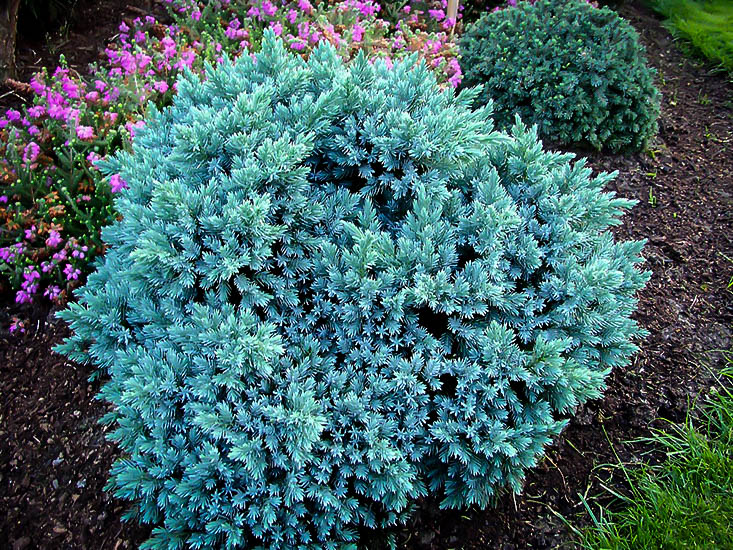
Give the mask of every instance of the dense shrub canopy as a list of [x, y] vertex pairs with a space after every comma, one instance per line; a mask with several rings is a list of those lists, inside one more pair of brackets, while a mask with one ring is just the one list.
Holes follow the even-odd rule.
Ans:
[[109, 378], [100, 395], [116, 407], [106, 420], [116, 425], [113, 437], [129, 455], [115, 464], [109, 485], [118, 496], [134, 501], [133, 517], [158, 524], [150, 548], [193, 547], [342, 548], [360, 526], [386, 525], [404, 519], [412, 502], [429, 490], [441, 492], [444, 506], [486, 505], [502, 486], [519, 490], [524, 471], [565, 423], [560, 415], [599, 393], [609, 368], [627, 363], [638, 328], [629, 318], [646, 275], [636, 270], [642, 243], [615, 243], [608, 228], [631, 203], [600, 191], [611, 175], [592, 178], [582, 163], [570, 164], [571, 156], [543, 152], [535, 134], [518, 124], [510, 135], [494, 131], [488, 109], [470, 110], [475, 93], [442, 91], [425, 65], [369, 63], [363, 55], [346, 67], [330, 46], [319, 46], [307, 62], [286, 52], [270, 32], [260, 53], [207, 70], [204, 82], [190, 74], [182, 80], [172, 108], [153, 114], [135, 139], [133, 154], [122, 153], [106, 165], [130, 184], [115, 203], [123, 218], [103, 232], [109, 249], [74, 304], [61, 314], [75, 332], [61, 349], [73, 358], [100, 366]]
[[597, 149], [606, 148], [612, 151], [642, 149], [647, 140], [656, 133], [659, 113], [659, 93], [653, 83], [654, 71], [647, 66], [643, 48], [632, 26], [609, 8], [598, 9], [582, 0], [539, 0], [533, 4], [524, 0], [515, 7], [488, 13], [468, 27], [460, 42], [465, 86], [484, 85], [477, 103], [486, 104], [493, 99], [497, 126], [505, 128], [511, 126], [517, 113], [524, 122], [538, 125], [540, 135], [558, 143], [589, 145]]

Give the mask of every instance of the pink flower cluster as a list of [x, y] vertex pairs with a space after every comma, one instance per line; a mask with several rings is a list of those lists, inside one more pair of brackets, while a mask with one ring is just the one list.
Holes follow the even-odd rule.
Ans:
[[458, 12], [455, 18], [448, 17], [448, 0], [411, 0], [402, 9], [403, 15], [401, 20], [411, 26], [424, 25], [429, 32], [444, 31], [451, 31], [455, 30], [457, 24], [462, 18], [463, 5], [459, 1]]
[[[105, 60], [84, 76], [70, 69], [63, 63], [50, 74], [45, 70], [35, 75], [30, 83], [34, 96], [31, 104], [22, 109], [8, 109], [0, 119], [0, 232], [10, 245], [0, 248], [0, 267], [9, 267], [17, 303], [29, 303], [38, 295], [53, 301], [65, 301], [70, 289], [81, 283], [91, 260], [102, 248], [99, 231], [115, 217], [113, 198], [129, 186], [118, 173], [104, 179], [96, 164], [125, 144], [143, 127], [148, 101], [163, 107], [176, 92], [176, 75], [185, 68], [201, 72], [205, 61], [220, 62], [224, 55], [235, 56], [258, 48], [263, 29], [270, 28], [294, 51], [307, 55], [323, 40], [332, 43], [346, 60], [363, 50], [373, 59], [384, 59], [387, 64], [415, 53], [434, 69], [441, 83], [456, 87], [462, 78], [453, 33], [457, 21], [447, 18], [447, 0], [412, 0], [393, 18], [392, 4], [373, 0], [331, 0], [322, 4], [306, 0], [207, 0], [212, 9], [203, 9], [205, 3], [195, 0], [161, 0], [168, 5], [175, 22], [164, 26], [151, 16], [121, 22], [115, 42], [105, 50]], [[22, 321], [16, 321], [14, 330], [24, 331]], [[203, 45], [199, 36], [214, 37]]]
[[[113, 218], [112, 197], [128, 186], [117, 174], [105, 183], [95, 164], [140, 130], [148, 101], [164, 102], [179, 69], [201, 63], [201, 45], [174, 26], [164, 27], [150, 17], [121, 23], [116, 45], [106, 50], [106, 63], [94, 68], [87, 78], [61, 65], [49, 75], [45, 70], [37, 74], [29, 82], [34, 95], [32, 104], [22, 110], [10, 109], [0, 119], [0, 233], [18, 243], [0, 249], [0, 265], [10, 267], [17, 303], [29, 303], [36, 295], [57, 301], [69, 294], [64, 290], [80, 282], [93, 255], [90, 251], [101, 249], [98, 230]], [[81, 242], [68, 235], [86, 232]], [[26, 220], [17, 230], [15, 220]]]
[[[199, 8], [197, 2], [171, 2], [172, 14], [181, 28], [195, 28], [198, 33], [214, 37], [208, 47], [212, 52], [216, 61], [220, 61], [223, 54], [238, 56], [246, 49], [255, 50], [260, 46], [252, 37], [259, 37], [266, 27], [285, 40], [291, 50], [306, 55], [322, 41], [328, 41], [338, 49], [347, 60], [358, 51], [364, 50], [373, 58], [384, 58], [388, 63], [416, 52], [433, 67], [440, 81], [453, 86], [460, 84], [461, 76], [457, 61], [449, 61], [457, 56], [457, 48], [447, 30], [453, 30], [456, 21], [449, 21], [446, 16], [447, 0], [416, 1], [414, 6], [408, 4], [397, 19], [390, 18], [390, 3], [381, 3], [374, 0], [339, 0], [316, 6], [308, 0], [210, 0], [211, 10], [198, 18], [194, 15]], [[434, 43], [440, 43], [436, 49]]]

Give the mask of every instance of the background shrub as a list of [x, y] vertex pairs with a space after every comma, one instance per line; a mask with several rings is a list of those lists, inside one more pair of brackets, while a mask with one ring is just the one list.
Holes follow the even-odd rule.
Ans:
[[659, 110], [659, 94], [653, 83], [654, 71], [647, 67], [642, 46], [635, 31], [629, 24], [608, 8], [599, 9], [579, 0], [540, 0], [535, 3], [521, 2], [514, 8], [486, 14], [467, 29], [460, 42], [465, 86], [481, 84], [485, 87], [479, 98], [480, 105], [493, 100], [497, 123], [501, 127], [511, 126], [516, 112], [526, 122], [538, 125], [540, 135], [558, 143], [586, 144], [598, 149], [605, 148], [613, 151], [642, 148], [647, 140], [656, 133]]
[[207, 69], [204, 82], [188, 72], [170, 109], [153, 112], [133, 141], [133, 153], [121, 152], [101, 167], [128, 182], [115, 201], [122, 218], [102, 232], [109, 249], [79, 293], [79, 301], [61, 314], [75, 332], [59, 351], [102, 368], [109, 377], [100, 395], [116, 407], [106, 420], [116, 426], [112, 436], [128, 455], [114, 465], [109, 486], [117, 496], [134, 501], [131, 516], [158, 525], [147, 548], [197, 547], [340, 548], [357, 537], [357, 527], [386, 525], [404, 520], [413, 501], [429, 489], [441, 493], [443, 507], [487, 506], [497, 490], [507, 486], [518, 492], [524, 474], [566, 422], [561, 415], [599, 394], [610, 368], [628, 363], [639, 328], [629, 317], [648, 274], [636, 270], [642, 242], [615, 243], [608, 229], [631, 202], [600, 191], [611, 175], [592, 178], [582, 163], [570, 164], [572, 156], [543, 152], [535, 134], [518, 124], [509, 135], [494, 131], [489, 109], [470, 110], [476, 93], [443, 91], [425, 64], [369, 62], [363, 53], [346, 66], [332, 45], [320, 45], [305, 62], [268, 31], [260, 53]]

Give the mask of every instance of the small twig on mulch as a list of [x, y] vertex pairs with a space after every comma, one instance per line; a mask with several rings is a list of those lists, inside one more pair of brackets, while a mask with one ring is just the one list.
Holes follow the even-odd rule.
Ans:
[[125, 10], [130, 12], [140, 14], [138, 15], [145, 16], [150, 15], [150, 14], [149, 10], [145, 10], [137, 7], [136, 6], [126, 5]]
[[15, 92], [22, 95], [27, 96], [32, 95], [33, 91], [30, 84], [18, 81], [11, 78], [7, 78], [2, 84]]

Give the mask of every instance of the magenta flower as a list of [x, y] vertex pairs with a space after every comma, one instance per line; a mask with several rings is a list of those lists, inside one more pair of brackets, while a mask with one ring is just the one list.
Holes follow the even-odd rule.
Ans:
[[110, 102], [116, 101], [119, 97], [121, 93], [119, 87], [115, 86], [114, 88], [105, 95], [105, 99], [109, 101]]
[[132, 122], [128, 122], [125, 124], [125, 128], [127, 129], [130, 134], [131, 139], [132, 137], [136, 136], [136, 130], [144, 127], [144, 121], [138, 121], [134, 123]]
[[381, 10], [381, 6], [368, 0], [363, 2], [360, 1], [356, 2], [356, 6], [362, 16], [367, 17], [374, 15]]
[[290, 48], [297, 51], [301, 51], [305, 49], [306, 45], [300, 41], [296, 40], [290, 44]]
[[352, 30], [352, 39], [357, 43], [362, 41], [365, 30], [362, 26], [357, 23], [358, 24], [355, 24]]
[[35, 280], [40, 278], [40, 275], [38, 271], [34, 269], [33, 269], [29, 271], [25, 271], [23, 275], [24, 281], [26, 283], [29, 285], [33, 283]]
[[91, 140], [94, 136], [94, 132], [92, 126], [78, 126], [76, 129], [77, 136], [81, 139], [86, 140]]
[[174, 56], [176, 52], [176, 45], [172, 38], [166, 36], [161, 40], [161, 44], [162, 44], [164, 48], [163, 53], [166, 58], [170, 58]]
[[191, 68], [195, 59], [195, 52], [189, 50], [189, 51], [182, 52], [179, 61], [173, 66], [177, 69], [183, 69], [184, 66]]
[[150, 65], [152, 61], [152, 57], [142, 53], [138, 53], [136, 56], [136, 60], [138, 65], [140, 69], [144, 69], [149, 65]]
[[40, 105], [37, 105], [32, 107], [27, 110], [28, 115], [32, 117], [33, 118], [39, 118], [45, 114], [46, 110], [44, 106]]
[[16, 331], [16, 330], [20, 332], [20, 333], [24, 333], [25, 331], [25, 327], [24, 322], [20, 320], [17, 318], [13, 318], [9, 327], [9, 332], [12, 333]]
[[20, 304], [33, 302], [32, 301], [32, 297], [26, 291], [22, 290], [18, 290], [16, 293], [16, 297], [15, 302]]
[[164, 81], [157, 81], [153, 86], [155, 90], [162, 94], [166, 92], [169, 88], [168, 84]]
[[246, 37], [248, 36], [248, 32], [244, 29], [240, 29], [240, 21], [236, 18], [229, 22], [229, 24], [225, 32], [226, 36], [231, 39], [235, 40]]
[[67, 257], [67, 253], [66, 249], [63, 249], [53, 254], [52, 257], [55, 261], [59, 262], [65, 260]]
[[90, 167], [96, 168], [95, 163], [102, 158], [97, 153], [93, 151], [88, 154], [86, 158], [87, 162], [92, 166]]
[[68, 97], [75, 99], [79, 97], [78, 89], [79, 89], [77, 85], [71, 80], [67, 77], [65, 77], [62, 82], [62, 88]]
[[121, 178], [120, 174], [115, 174], [110, 177], [110, 185], [112, 193], [118, 193], [124, 189], [129, 188], [127, 182]]
[[46, 240], [46, 245], [52, 248], [57, 248], [63, 241], [60, 234], [57, 230], [52, 230], [49, 232], [49, 236]]
[[428, 10], [429, 15], [433, 18], [439, 21], [443, 20], [445, 17], [445, 13], [442, 9], [440, 10]]
[[47, 287], [44, 292], [44, 296], [48, 297], [50, 300], [54, 300], [60, 295], [61, 291], [61, 290], [58, 286], [54, 285]]
[[135, 57], [131, 53], [127, 52], [123, 52], [120, 57], [119, 63], [122, 68], [128, 74], [134, 74], [137, 69]]
[[26, 164], [31, 164], [36, 161], [40, 153], [40, 146], [36, 143], [32, 141], [27, 145], [24, 149], [23, 159]]
[[45, 84], [40, 80], [40, 76], [41, 75], [37, 74], [32, 77], [30, 85], [32, 89], [36, 95], [42, 95], [46, 89]]
[[270, 22], [270, 27], [273, 31], [276, 36], [281, 36], [282, 32], [283, 32], [283, 27], [281, 23], [279, 22]]
[[270, 2], [269, 0], [265, 0], [262, 4], [262, 9], [264, 13], [268, 16], [273, 16], [277, 11], [277, 7]]
[[78, 280], [81, 273], [80, 269], [75, 269], [71, 264], [67, 263], [63, 271], [68, 281], [74, 280]]
[[48, 110], [48, 113], [51, 118], [58, 120], [67, 120], [69, 115], [70, 109], [61, 105], [57, 104], [51, 104]]

